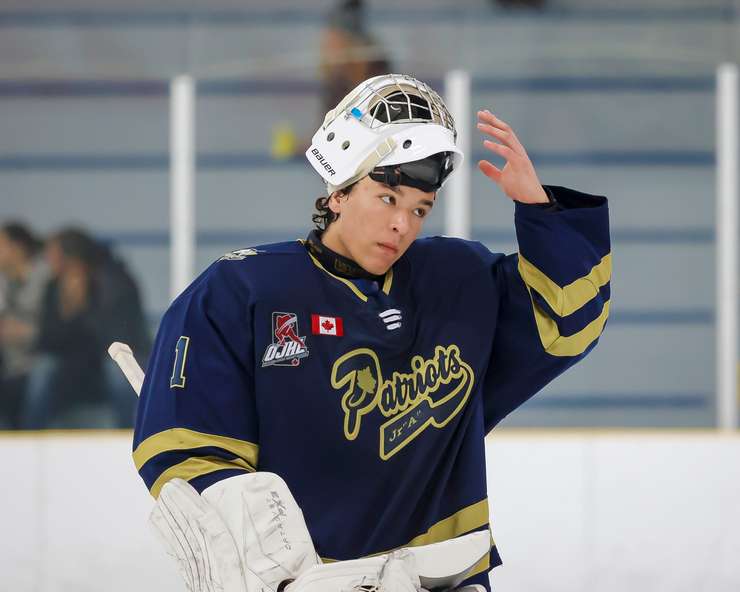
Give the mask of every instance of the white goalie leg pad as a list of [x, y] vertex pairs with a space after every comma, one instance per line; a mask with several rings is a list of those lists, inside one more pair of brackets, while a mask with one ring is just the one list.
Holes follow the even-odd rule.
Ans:
[[284, 592], [349, 592], [354, 591], [371, 592], [417, 592], [421, 590], [420, 582], [413, 556], [403, 551], [397, 551], [393, 553], [364, 559], [343, 561], [317, 566], [309, 570], [286, 588]]
[[164, 543], [168, 553], [175, 558], [188, 590], [192, 592], [241, 592], [263, 589], [256, 575], [252, 587], [246, 588], [248, 575], [244, 571], [238, 551], [230, 532], [213, 508], [209, 506], [187, 482], [176, 478], [164, 486], [150, 516], [150, 522]]
[[311, 567], [322, 563], [317, 555], [302, 512], [283, 479], [276, 474], [265, 472], [257, 472], [222, 480], [204, 490], [201, 496], [212, 505], [227, 524], [236, 542], [239, 552], [252, 572], [256, 573], [271, 589], [276, 589], [283, 580], [294, 579]]
[[205, 490], [201, 496], [185, 481], [176, 478], [164, 485], [149, 520], [177, 562], [189, 592], [274, 592], [284, 579], [292, 579], [319, 562], [301, 512], [284, 481], [276, 475], [269, 473], [253, 473], [223, 480]]
[[417, 547], [409, 547], [408, 550], [413, 554], [419, 573], [422, 586], [427, 589], [436, 588], [453, 588], [470, 576], [471, 569], [491, 551], [491, 533], [487, 530], [473, 533], [445, 541]]
[[462, 582], [473, 568], [490, 551], [490, 532], [484, 531], [445, 541], [424, 546], [403, 548], [388, 554], [356, 560], [344, 561], [312, 567], [286, 588], [286, 592], [343, 592], [366, 589], [381, 592], [410, 592], [435, 588], [450, 589]]

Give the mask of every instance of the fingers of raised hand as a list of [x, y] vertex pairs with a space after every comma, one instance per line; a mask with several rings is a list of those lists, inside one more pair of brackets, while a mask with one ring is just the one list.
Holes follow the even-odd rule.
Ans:
[[507, 145], [511, 142], [512, 138], [512, 134], [506, 131], [495, 127], [491, 125], [479, 122], [477, 125], [478, 130], [484, 133], [494, 137], [498, 139], [502, 142]]
[[486, 176], [498, 183], [501, 179], [502, 174], [501, 170], [490, 162], [486, 160], [482, 160], [478, 162], [479, 170]]
[[505, 122], [489, 111], [487, 110], [482, 110], [477, 112], [479, 123], [486, 124], [491, 126], [513, 134], [513, 131], [510, 125]]
[[509, 159], [517, 153], [511, 148], [502, 144], [488, 140], [484, 140], [483, 144], [486, 148], [499, 155], [508, 161]]
[[492, 136], [498, 139], [505, 144], [512, 148], [517, 152], [521, 153], [524, 149], [515, 133], [509, 125], [488, 111], [479, 111], [477, 128], [482, 132]]

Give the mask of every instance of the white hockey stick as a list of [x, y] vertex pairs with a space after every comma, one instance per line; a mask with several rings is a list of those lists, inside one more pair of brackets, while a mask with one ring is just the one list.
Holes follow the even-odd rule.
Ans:
[[126, 344], [121, 342], [113, 342], [108, 349], [108, 353], [117, 364], [127, 379], [137, 396], [140, 395], [145, 374], [137, 362], [130, 347]]

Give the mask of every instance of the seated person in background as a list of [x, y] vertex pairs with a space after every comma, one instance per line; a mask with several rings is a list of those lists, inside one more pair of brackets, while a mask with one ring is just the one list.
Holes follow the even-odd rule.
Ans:
[[79, 229], [67, 228], [52, 236], [47, 242], [45, 252], [51, 276], [43, 297], [40, 326], [36, 346], [39, 357], [30, 377], [28, 395], [23, 414], [23, 428], [30, 429], [53, 427], [88, 427], [73, 417], [73, 413], [84, 407], [101, 401], [103, 389], [103, 358], [105, 350], [98, 334], [98, 320], [93, 275], [99, 247], [89, 234]]
[[48, 277], [48, 270], [41, 255], [42, 244], [25, 225], [15, 222], [9, 222], [0, 227], [0, 275], [3, 279], [3, 303], [0, 309], [0, 350], [1, 354], [0, 369], [0, 427], [18, 428], [20, 408], [25, 394], [28, 377], [33, 361], [33, 343], [36, 337], [42, 296]]
[[[147, 325], [138, 286], [124, 262], [119, 258], [105, 245], [100, 245], [94, 277], [94, 285], [97, 296], [96, 312], [99, 317], [98, 329], [104, 350], [114, 341], [124, 342], [131, 347], [140, 366], [146, 367], [151, 345], [151, 338]], [[114, 412], [115, 428], [133, 428], [137, 400], [124, 376], [111, 360], [106, 356], [104, 366], [105, 381]]]
[[392, 69], [388, 58], [383, 48], [375, 40], [369, 32], [366, 25], [363, 0], [340, 0], [330, 13], [327, 25], [322, 34], [320, 44], [320, 77], [322, 85], [321, 108], [321, 118], [341, 101], [343, 97], [360, 83], [375, 76], [386, 74]]
[[[136, 400], [128, 385], [111, 363], [106, 354], [107, 347], [114, 341], [127, 342], [138, 355], [140, 364], [145, 366], [150, 342], [137, 286], [123, 262], [114, 256], [108, 248], [80, 229], [69, 228], [61, 231], [50, 239], [47, 245], [46, 254], [53, 277], [45, 294], [42, 321], [37, 346], [43, 356], [32, 382], [32, 395], [26, 416], [29, 428], [48, 427], [50, 423], [67, 427], [132, 427]], [[80, 415], [80, 409], [93, 410], [94, 415]]]
[[[386, 51], [374, 38], [367, 28], [363, 0], [340, 0], [329, 11], [326, 26], [321, 33], [319, 62], [320, 98], [320, 111], [321, 117], [339, 103], [343, 97], [361, 82], [375, 76], [385, 74], [392, 70]], [[302, 156], [305, 151], [311, 144], [310, 138], [297, 138], [291, 123], [283, 121], [277, 124], [273, 131], [272, 146], [271, 151], [274, 158], [283, 159]]]

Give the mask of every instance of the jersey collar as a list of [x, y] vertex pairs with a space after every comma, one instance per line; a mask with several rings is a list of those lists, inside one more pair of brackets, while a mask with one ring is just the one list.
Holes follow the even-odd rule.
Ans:
[[363, 279], [375, 281], [381, 286], [384, 293], [388, 295], [391, 288], [393, 277], [393, 268], [389, 269], [385, 275], [375, 275], [369, 273], [352, 260], [333, 251], [321, 242], [321, 233], [317, 230], [312, 230], [306, 239], [304, 244], [313, 263], [327, 274], [344, 283], [363, 301], [367, 301], [367, 297], [352, 280]]

